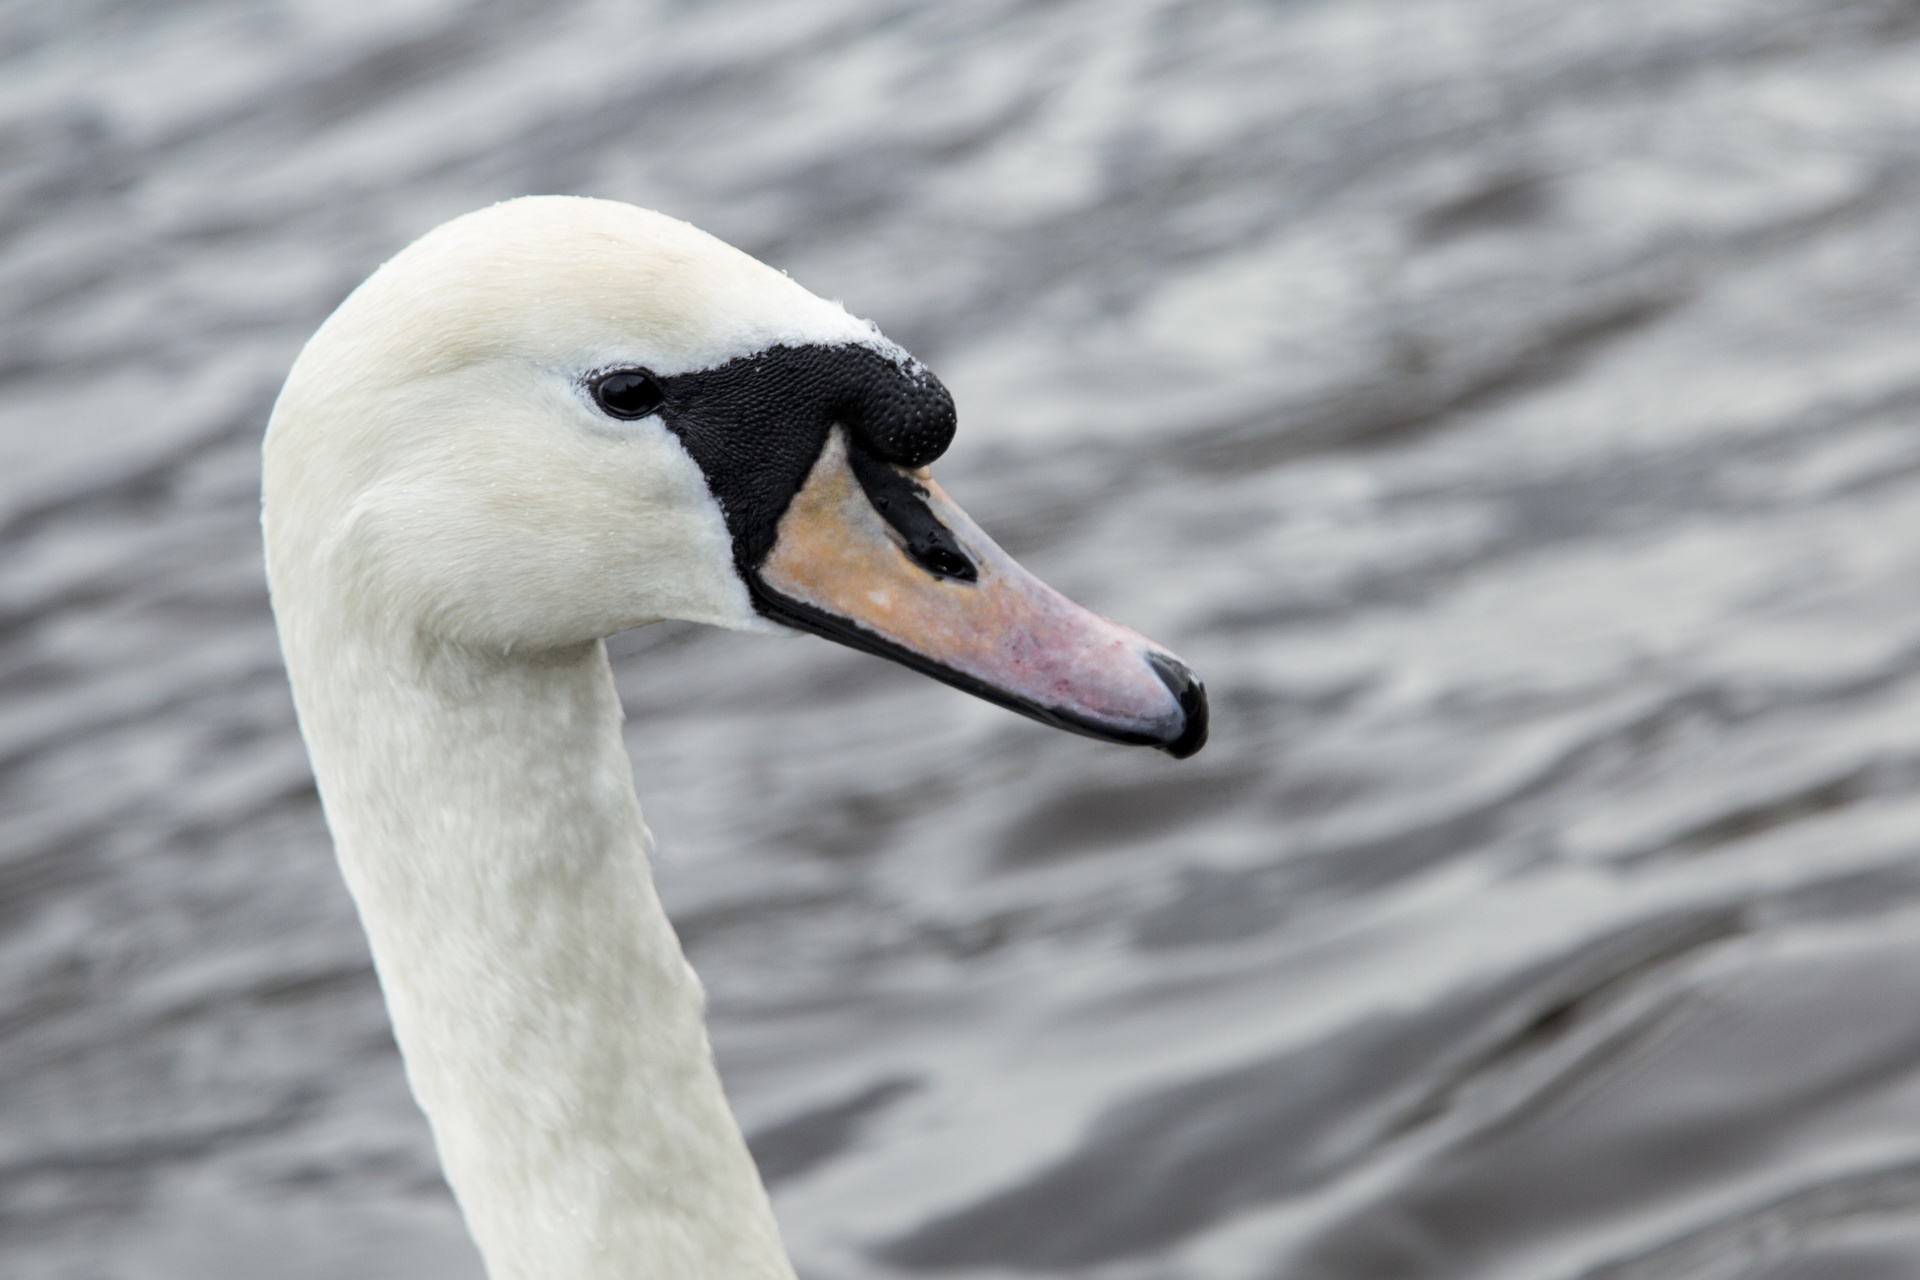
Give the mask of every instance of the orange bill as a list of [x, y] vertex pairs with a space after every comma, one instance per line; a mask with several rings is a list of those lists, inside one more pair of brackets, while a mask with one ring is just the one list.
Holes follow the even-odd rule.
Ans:
[[1050, 724], [1106, 740], [1155, 746], [1181, 759], [1196, 753], [1207, 739], [1207, 704], [1201, 683], [1179, 659], [1143, 636], [1080, 607], [1041, 582], [995, 545], [930, 478], [852, 451], [838, 427], [778, 524], [775, 543], [760, 564], [754, 592], [763, 610], [783, 622], [895, 660], [966, 691]]

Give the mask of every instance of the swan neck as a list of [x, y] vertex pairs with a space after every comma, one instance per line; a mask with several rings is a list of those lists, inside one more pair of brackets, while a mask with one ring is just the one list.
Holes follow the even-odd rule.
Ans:
[[722, 1091], [705, 1032], [703, 994], [654, 891], [645, 833], [620, 732], [621, 711], [602, 644], [516, 657], [402, 644], [282, 617], [290, 674], [340, 861], [365, 926], [413, 1092], [430, 1120], [446, 1174], [494, 1280], [793, 1280], [763, 1189]]

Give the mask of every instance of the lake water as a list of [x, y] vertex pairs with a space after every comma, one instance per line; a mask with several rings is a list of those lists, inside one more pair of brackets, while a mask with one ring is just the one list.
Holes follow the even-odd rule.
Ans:
[[1912, 0], [1060, 0], [635, 3], [15, 0], [0, 12], [0, 1272], [19, 1280], [477, 1280], [480, 1271], [404, 1086], [355, 919], [331, 862], [265, 607], [256, 523], [259, 431], [303, 337], [380, 260], [445, 217], [526, 191], [609, 195], [685, 216], [875, 320], [936, 368], [961, 405], [946, 487], [1043, 578], [1179, 650], [1210, 682], [1215, 741], [1190, 763], [1060, 735], [848, 650], [660, 625], [614, 642], [663, 891], [712, 995], [715, 1046], [805, 1280], [1068, 1277], [1120, 1280], [1886, 1280], [1920, 1276], [1920, 16]]

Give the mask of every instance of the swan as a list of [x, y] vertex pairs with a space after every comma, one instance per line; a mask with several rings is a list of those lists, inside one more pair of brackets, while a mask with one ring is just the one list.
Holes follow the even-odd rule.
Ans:
[[271, 598], [298, 716], [340, 865], [365, 930], [411, 1090], [429, 1121], [444, 1172], [492, 1280], [793, 1280], [765, 1192], [721, 1088], [704, 1027], [704, 994], [657, 899], [603, 637], [669, 617], [754, 632], [807, 631], [889, 658], [1004, 706], [1078, 733], [1190, 755], [1205, 742], [1207, 706], [1200, 682], [1168, 651], [1067, 601], [1026, 573], [969, 520], [924, 470], [950, 443], [955, 408], [937, 378], [870, 324], [690, 224], [624, 204], [576, 197], [527, 197], [466, 215], [431, 231], [378, 269], [317, 330], [293, 364], [264, 435], [262, 515]]

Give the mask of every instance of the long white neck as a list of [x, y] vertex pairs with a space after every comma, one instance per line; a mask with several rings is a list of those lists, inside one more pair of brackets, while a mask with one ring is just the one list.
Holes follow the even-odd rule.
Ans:
[[765, 1193], [722, 1092], [703, 1025], [703, 993], [653, 890], [646, 838], [619, 729], [621, 712], [602, 644], [530, 656], [486, 655], [358, 634], [339, 617], [282, 608], [283, 636], [301, 718], [343, 869], [368, 935], [412, 1089], [432, 1124], [442, 1163], [494, 1280], [792, 1280]]

